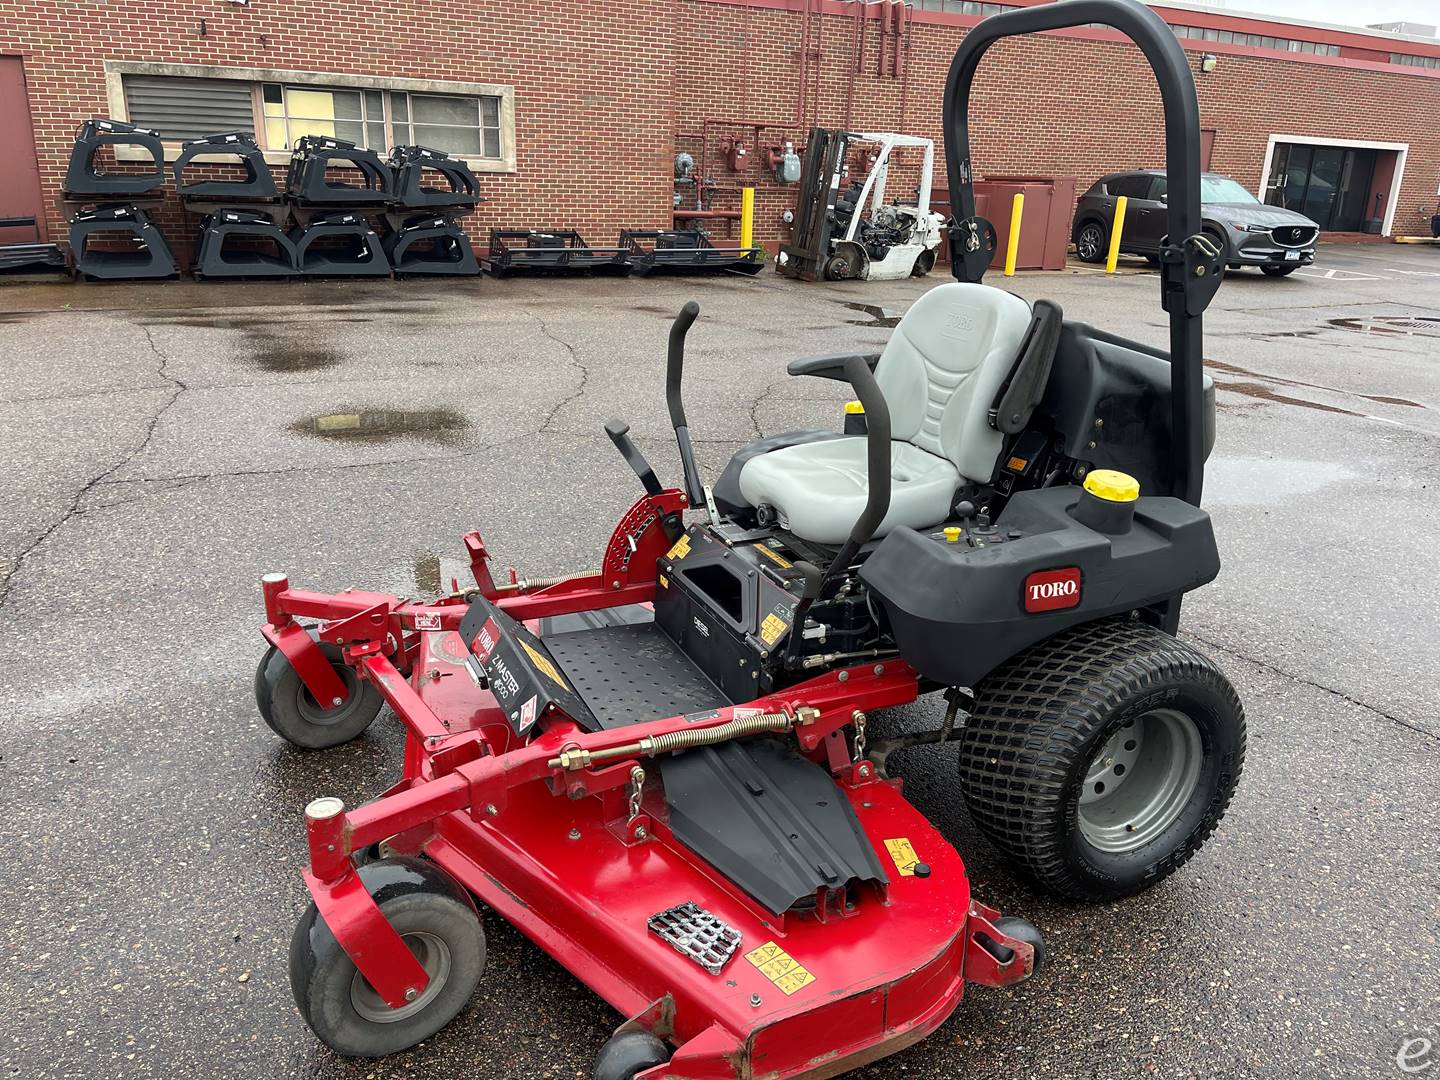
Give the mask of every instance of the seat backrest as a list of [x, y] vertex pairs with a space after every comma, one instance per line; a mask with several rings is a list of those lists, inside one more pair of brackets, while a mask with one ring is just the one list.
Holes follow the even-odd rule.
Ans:
[[874, 371], [891, 413], [892, 436], [951, 461], [963, 477], [982, 483], [991, 479], [1004, 435], [989, 423], [989, 413], [999, 391], [1012, 372], [1032, 320], [1029, 305], [1019, 297], [988, 285], [956, 282], [937, 286], [918, 299], [903, 316]]

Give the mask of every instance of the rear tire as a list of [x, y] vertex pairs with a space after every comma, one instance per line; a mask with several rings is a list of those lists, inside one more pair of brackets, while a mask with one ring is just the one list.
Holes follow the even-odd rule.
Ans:
[[911, 277], [924, 277], [933, 269], [936, 259], [936, 255], [934, 249], [928, 249], [918, 254], [911, 272]]
[[321, 643], [320, 648], [347, 688], [348, 696], [340, 706], [325, 710], [315, 700], [283, 653], [272, 646], [262, 659], [255, 681], [257, 707], [262, 717], [275, 732], [296, 746], [307, 749], [329, 748], [352, 740], [365, 731], [375, 718], [384, 700], [374, 685], [359, 678], [355, 671], [343, 662], [340, 649], [330, 643]]
[[961, 741], [959, 777], [974, 821], [1003, 854], [1048, 891], [1065, 898], [1103, 902], [1134, 894], [1161, 881], [1188, 861], [1210, 836], [1232, 799], [1243, 765], [1246, 737], [1243, 709], [1225, 675], [1209, 658], [1148, 624], [1121, 618], [1088, 624], [1061, 633], [1020, 653], [975, 686], [975, 705]]
[[1076, 251], [1080, 260], [1089, 263], [1100, 263], [1106, 260], [1109, 236], [1107, 228], [1100, 222], [1092, 220], [1084, 223], [1075, 234]]

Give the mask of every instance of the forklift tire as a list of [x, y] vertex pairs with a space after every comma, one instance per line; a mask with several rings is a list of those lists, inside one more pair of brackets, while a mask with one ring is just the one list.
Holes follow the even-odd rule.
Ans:
[[935, 251], [930, 249], [920, 252], [917, 256], [911, 272], [911, 277], [924, 277], [933, 269], [936, 259]]
[[298, 674], [283, 653], [271, 646], [257, 670], [255, 685], [257, 706], [262, 717], [275, 732], [296, 746], [307, 749], [329, 748], [352, 740], [365, 731], [375, 718], [383, 702], [380, 693], [371, 683], [361, 680], [354, 670], [342, 662], [340, 649], [328, 643], [321, 643], [320, 647], [346, 686], [349, 696], [339, 707], [323, 710], [301, 681]]
[[301, 1015], [320, 1040], [340, 1054], [355, 1057], [381, 1057], [403, 1050], [435, 1035], [467, 1005], [486, 966], [486, 940], [475, 907], [465, 890], [441, 869], [422, 859], [405, 857], [370, 862], [356, 870], [380, 910], [425, 967], [431, 980], [417, 998], [397, 1009], [389, 1006], [373, 989], [342, 948], [312, 901], [297, 926], [290, 945], [289, 970], [292, 992]]
[[823, 279], [831, 281], [849, 280], [856, 277], [858, 271], [850, 254], [844, 252], [840, 252], [830, 256], [823, 265]]
[[663, 1041], [647, 1031], [630, 1030], [613, 1035], [602, 1048], [597, 1058], [592, 1075], [593, 1080], [631, 1080], [657, 1066], [669, 1062], [671, 1054]]
[[1243, 766], [1247, 733], [1241, 703], [1222, 671], [1207, 657], [1149, 624], [1122, 618], [1091, 623], [1057, 634], [1012, 658], [974, 687], [975, 704], [960, 747], [960, 779], [973, 819], [995, 846], [1042, 886], [1060, 897], [1105, 902], [1138, 893], [1177, 871], [1206, 842], [1229, 805]]

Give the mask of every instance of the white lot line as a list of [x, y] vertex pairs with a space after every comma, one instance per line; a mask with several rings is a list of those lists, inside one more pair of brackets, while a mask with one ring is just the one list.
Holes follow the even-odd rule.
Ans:
[[1340, 268], [1321, 269], [1313, 267], [1306, 269], [1298, 269], [1294, 272], [1296, 276], [1322, 280], [1348, 281], [1371, 280], [1383, 280], [1383, 275], [1368, 274]]

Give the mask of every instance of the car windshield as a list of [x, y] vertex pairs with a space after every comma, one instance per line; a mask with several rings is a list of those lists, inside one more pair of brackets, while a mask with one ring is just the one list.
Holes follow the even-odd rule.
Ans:
[[1248, 191], [1237, 182], [1229, 178], [1217, 176], [1201, 175], [1201, 203], [1239, 203], [1254, 204], [1259, 201]]

